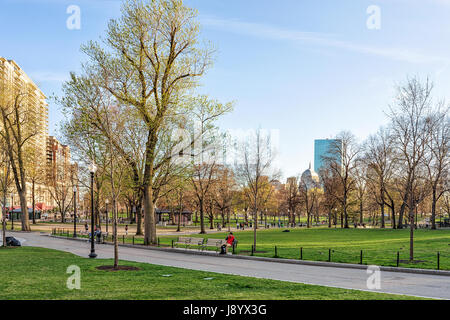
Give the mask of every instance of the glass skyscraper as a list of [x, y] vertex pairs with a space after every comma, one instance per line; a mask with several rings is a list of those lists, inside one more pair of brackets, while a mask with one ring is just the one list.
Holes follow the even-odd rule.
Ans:
[[315, 140], [314, 154], [314, 171], [319, 173], [321, 168], [325, 167], [325, 162], [324, 157], [330, 158], [332, 157], [336, 159], [336, 162], [340, 163], [342, 160], [340, 154], [333, 154], [333, 146], [337, 143], [341, 143], [341, 140], [331, 139], [327, 139], [323, 140]]

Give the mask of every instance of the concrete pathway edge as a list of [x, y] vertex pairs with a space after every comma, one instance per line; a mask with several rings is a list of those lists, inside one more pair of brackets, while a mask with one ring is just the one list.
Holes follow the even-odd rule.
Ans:
[[[191, 255], [208, 255], [222, 258], [250, 260], [256, 261], [273, 262], [289, 264], [294, 264], [315, 266], [350, 269], [359, 269], [366, 270], [369, 265], [352, 264], [331, 262], [298, 260], [251, 256], [229, 255], [220, 255], [215, 252], [180, 249], [176, 248], [164, 248], [148, 246], [138, 246], [136, 245], [119, 243], [119, 246], [144, 250], [150, 250], [180, 253]], [[450, 276], [450, 271], [429, 269], [425, 269], [397, 267], [377, 266], [382, 271], [396, 272], [418, 274], [445, 276]], [[73, 238], [49, 235], [50, 234], [44, 234], [44, 236], [48, 236], [52, 238], [87, 242], [86, 238]], [[104, 245], [114, 245], [111, 243], [104, 243]]]

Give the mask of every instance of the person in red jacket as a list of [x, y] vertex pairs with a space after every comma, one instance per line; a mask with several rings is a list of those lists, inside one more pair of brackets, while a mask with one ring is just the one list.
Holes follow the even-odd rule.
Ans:
[[228, 250], [228, 247], [232, 247], [236, 239], [234, 236], [232, 232], [229, 232], [231, 233], [227, 236], [226, 241], [227, 241], [226, 246]]

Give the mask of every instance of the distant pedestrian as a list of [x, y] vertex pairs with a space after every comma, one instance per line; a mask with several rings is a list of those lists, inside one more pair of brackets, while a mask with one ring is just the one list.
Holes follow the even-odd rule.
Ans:
[[97, 242], [100, 243], [101, 241], [101, 235], [102, 233], [100, 227], [97, 227], [95, 231], [94, 236], [95, 234], [97, 238]]
[[126, 225], [125, 228], [125, 233], [127, 237], [128, 234], [128, 225]]

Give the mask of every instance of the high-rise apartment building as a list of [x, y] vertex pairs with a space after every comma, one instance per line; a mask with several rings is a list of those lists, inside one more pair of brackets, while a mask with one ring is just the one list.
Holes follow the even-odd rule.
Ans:
[[[56, 138], [48, 135], [48, 107], [45, 96], [37, 86], [14, 61], [0, 57], [0, 102], [2, 107], [10, 111], [14, 110], [14, 101], [20, 101], [20, 116], [23, 123], [22, 129], [24, 136], [32, 136], [27, 140], [25, 149], [27, 165], [27, 196], [28, 206], [31, 207], [31, 176], [32, 172], [39, 172], [40, 176], [34, 185], [35, 191], [35, 202], [38, 208], [44, 208], [55, 207], [55, 191], [50, 189], [56, 185], [65, 184], [70, 188], [68, 195], [72, 195], [72, 185], [77, 173], [77, 164], [71, 164], [70, 147], [61, 144]], [[15, 186], [12, 186], [12, 194], [8, 199], [14, 199], [13, 206], [19, 206], [19, 198], [15, 191]]]
[[74, 174], [71, 162], [70, 149], [68, 145], [62, 145], [54, 136], [49, 136], [47, 142], [47, 179], [50, 181], [54, 179], [57, 181], [65, 181], [71, 178]]
[[23, 117], [24, 123], [22, 130], [24, 135], [34, 133], [27, 143], [30, 149], [37, 152], [35, 160], [40, 163], [45, 163], [45, 153], [48, 134], [48, 107], [45, 95], [17, 64], [15, 61], [0, 57], [0, 100], [3, 106], [13, 106], [16, 99], [21, 105], [21, 116]]

